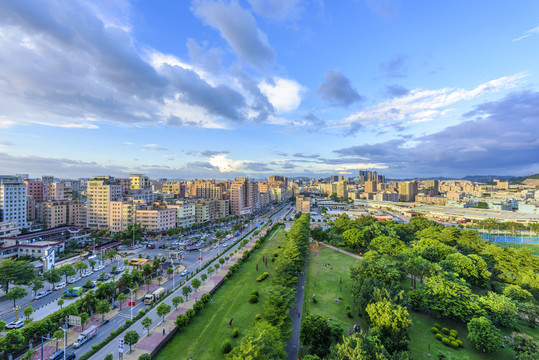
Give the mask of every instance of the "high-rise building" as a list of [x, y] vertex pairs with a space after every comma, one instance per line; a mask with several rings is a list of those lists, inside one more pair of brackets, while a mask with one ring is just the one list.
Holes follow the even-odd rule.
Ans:
[[55, 182], [46, 184], [46, 201], [62, 201], [71, 200], [71, 195], [72, 193], [70, 188], [66, 187], [66, 184], [62, 182]]
[[129, 225], [133, 225], [136, 220], [136, 203], [131, 200], [129, 201], [118, 199], [119, 200], [109, 201], [109, 230], [113, 232], [127, 231]]
[[130, 184], [130, 189], [133, 190], [150, 188], [151, 187], [149, 178], [148, 177], [143, 175], [144, 174], [133, 174], [129, 176]]
[[415, 198], [418, 193], [417, 181], [406, 181], [408, 182], [403, 182], [399, 183], [399, 200], [401, 201], [410, 202], [414, 202]]
[[345, 180], [340, 180], [336, 185], [336, 190], [335, 192], [339, 198], [346, 200], [348, 197], [347, 185]]
[[20, 229], [27, 227], [27, 204], [26, 185], [18, 180], [18, 178], [14, 176], [4, 176], [0, 175], [0, 222], [16, 222]]
[[25, 179], [21, 181], [26, 185], [26, 192], [28, 197], [32, 197], [34, 199], [35, 203], [39, 203], [43, 201], [44, 201], [44, 186], [42, 181], [40, 180]]
[[214, 198], [220, 199], [224, 198], [226, 190], [226, 186], [224, 182], [217, 182], [214, 180], [205, 181], [207, 180], [196, 180], [190, 187], [189, 191], [189, 195], [192, 197], [209, 199]]
[[255, 210], [256, 206], [257, 195], [258, 189], [257, 184], [253, 182], [246, 178], [237, 178], [232, 182], [230, 190], [230, 197], [231, 215], [246, 215], [251, 213]]
[[426, 180], [423, 182], [426, 192], [430, 195], [438, 195], [439, 193], [439, 181], [437, 180]]
[[87, 226], [93, 229], [108, 229], [110, 218], [110, 202], [119, 199], [122, 195], [122, 186], [112, 177], [106, 176], [91, 179], [87, 181]]
[[330, 178], [330, 183], [338, 182], [343, 180], [344, 179], [342, 175], [331, 175]]
[[296, 212], [299, 213], [299, 212], [304, 213], [310, 213], [311, 199], [309, 195], [299, 195], [297, 196], [296, 197]]
[[376, 193], [378, 189], [378, 185], [377, 181], [366, 181], [365, 184], [365, 192], [368, 193]]

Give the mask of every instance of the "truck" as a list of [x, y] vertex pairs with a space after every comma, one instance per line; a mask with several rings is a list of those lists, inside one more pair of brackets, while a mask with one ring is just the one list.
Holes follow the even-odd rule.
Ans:
[[74, 343], [73, 345], [75, 348], [79, 348], [79, 347], [97, 334], [97, 326], [91, 326], [86, 330], [80, 333], [77, 339]]
[[70, 287], [64, 291], [64, 297], [76, 297], [80, 295], [83, 291], [83, 288], [81, 287]]
[[154, 292], [150, 294], [146, 294], [144, 299], [144, 303], [147, 305], [151, 305], [154, 301], [156, 301], [162, 296], [163, 296], [166, 290], [164, 287], [159, 287], [159, 288], [154, 291]]

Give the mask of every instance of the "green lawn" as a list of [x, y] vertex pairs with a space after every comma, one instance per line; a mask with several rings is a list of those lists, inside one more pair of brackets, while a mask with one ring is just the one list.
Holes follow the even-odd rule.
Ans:
[[[272, 255], [277, 252], [277, 247], [284, 243], [285, 231], [281, 228], [270, 241], [266, 241], [262, 246], [253, 253], [247, 262], [242, 265], [241, 269], [236, 272], [233, 277], [222, 285], [213, 296], [213, 303], [201, 312], [186, 329], [171, 340], [155, 358], [159, 360], [174, 359], [226, 359], [221, 350], [224, 339], [230, 339], [233, 346], [237, 344], [250, 326], [254, 323], [256, 314], [262, 313], [266, 290], [270, 284], [273, 268], [271, 260]], [[259, 302], [255, 304], [248, 304], [248, 298], [253, 290], [259, 290]], [[265, 271], [271, 274], [265, 281], [257, 282], [256, 278]], [[238, 327], [241, 335], [235, 339], [230, 338], [233, 327]], [[265, 269], [262, 260], [263, 255], [269, 257], [268, 268]], [[229, 328], [228, 323], [233, 317], [233, 326]], [[259, 272], [255, 272], [257, 263], [259, 267]]]
[[[429, 345], [431, 358], [437, 359], [437, 354], [441, 351], [458, 359], [479, 360], [495, 359], [504, 360], [514, 359], [514, 352], [508, 348], [502, 349], [493, 354], [483, 353], [475, 349], [467, 339], [468, 332], [465, 324], [460, 321], [452, 320], [435, 319], [425, 314], [419, 313], [411, 311], [412, 323], [412, 328], [410, 332], [411, 341], [409, 346], [412, 359], [428, 359]], [[464, 344], [463, 348], [455, 349], [445, 346], [442, 342], [437, 340], [430, 330], [435, 322], [451, 330], [456, 330]], [[523, 332], [533, 337], [537, 340], [539, 333], [539, 329], [531, 329], [525, 322], [519, 321], [519, 325]], [[502, 335], [510, 335], [512, 330], [501, 327]]]
[[[307, 269], [307, 276], [305, 285], [303, 315], [305, 317], [307, 312], [310, 314], [318, 314], [338, 322], [341, 324], [345, 332], [355, 324], [360, 324], [359, 318], [355, 315], [350, 319], [346, 314], [346, 305], [351, 306], [353, 315], [357, 313], [353, 309], [353, 302], [351, 294], [352, 290], [351, 288], [352, 282], [349, 275], [350, 268], [359, 260], [326, 247], [321, 246], [310, 251]], [[318, 303], [315, 304], [312, 299], [314, 293]], [[334, 302], [337, 297], [344, 299], [339, 302]], [[323, 266], [328, 263], [331, 266]]]
[[504, 242], [496, 242], [496, 244], [507, 247], [511, 247], [519, 249], [525, 247], [527, 247], [533, 250], [534, 255], [539, 255], [539, 244], [525, 243]]

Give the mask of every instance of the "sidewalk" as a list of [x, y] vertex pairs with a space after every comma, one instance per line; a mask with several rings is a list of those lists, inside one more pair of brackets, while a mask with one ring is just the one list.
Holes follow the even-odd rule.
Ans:
[[301, 324], [302, 318], [302, 312], [304, 293], [304, 286], [306, 278], [306, 273], [308, 256], [303, 269], [300, 275], [298, 284], [296, 288], [296, 293], [294, 302], [293, 307], [289, 310], [289, 314], [291, 318], [292, 322], [292, 333], [290, 339], [286, 345], [285, 349], [288, 355], [288, 360], [294, 360], [298, 359], [298, 355], [300, 343], [299, 339], [300, 335]]
[[330, 248], [334, 250], [358, 259], [362, 259], [362, 256], [346, 251], [331, 245], [321, 242], [318, 243], [321, 245]]

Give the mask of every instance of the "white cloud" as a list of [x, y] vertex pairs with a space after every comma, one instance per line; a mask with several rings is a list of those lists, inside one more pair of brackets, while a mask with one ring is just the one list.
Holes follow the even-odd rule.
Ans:
[[272, 84], [271, 82], [264, 81], [259, 84], [259, 89], [268, 99], [278, 113], [280, 113], [292, 111], [298, 108], [302, 99], [302, 95], [306, 90], [303, 86], [294, 80], [282, 78], [275, 78]]
[[516, 42], [528, 37], [529, 37], [533, 34], [539, 34], [539, 27], [535, 27], [535, 28], [529, 30], [524, 33], [525, 34], [521, 36], [512, 40], [514, 42]]
[[245, 161], [229, 159], [226, 154], [221, 154], [219, 155], [215, 155], [210, 158], [209, 161], [210, 164], [218, 168], [220, 172], [225, 173], [238, 171], [243, 167], [246, 162]]
[[447, 114], [451, 110], [446, 107], [462, 101], [471, 100], [484, 94], [491, 93], [513, 88], [517, 85], [519, 81], [528, 75], [523, 73], [518, 74], [503, 77], [486, 82], [470, 90], [459, 88], [444, 88], [436, 90], [432, 90], [414, 89], [407, 95], [397, 98], [393, 98], [378, 104], [369, 107], [344, 119], [339, 125], [350, 125], [359, 123], [363, 125], [375, 124], [381, 126], [386, 126], [398, 124], [407, 124], [431, 121]]

